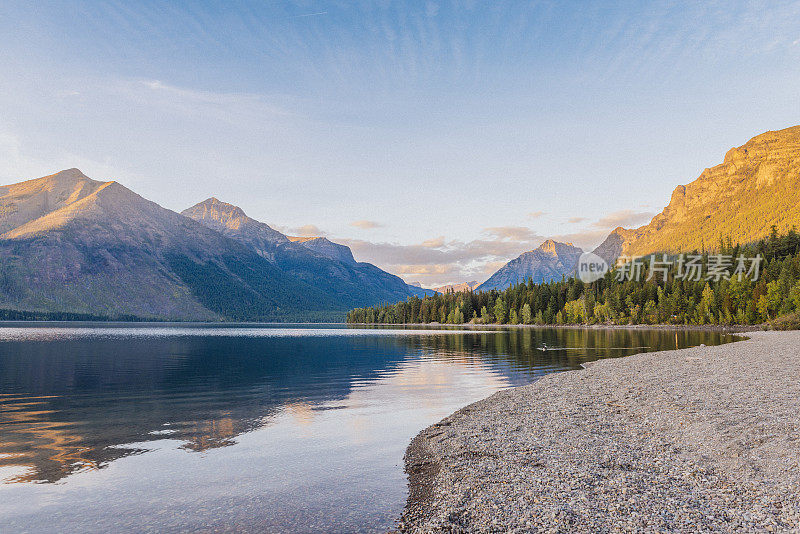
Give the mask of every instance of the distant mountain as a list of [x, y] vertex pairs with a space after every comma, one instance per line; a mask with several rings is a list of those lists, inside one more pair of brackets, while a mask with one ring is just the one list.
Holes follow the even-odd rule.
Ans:
[[344, 263], [353, 265], [357, 263], [349, 247], [329, 241], [326, 237], [289, 237], [288, 239], [294, 242], [302, 244], [303, 246], [324, 256]]
[[419, 294], [420, 290], [407, 285], [401, 278], [386, 272], [371, 264], [356, 262], [349, 247], [332, 242], [325, 238], [290, 238], [263, 223], [247, 216], [241, 208], [214, 198], [210, 198], [183, 211], [182, 214], [247, 246], [285, 273], [333, 297], [336, 301], [349, 308], [360, 307], [379, 302], [395, 302]]
[[687, 185], [678, 186], [673, 192], [668, 206], [648, 224], [636, 229], [616, 228], [594, 252], [613, 264], [619, 255], [644, 255], [656, 252], [683, 252], [716, 248], [721, 238], [729, 238], [735, 243], [748, 243], [767, 236], [774, 224], [782, 234], [794, 226], [800, 227], [800, 125], [778, 131], [772, 131], [756, 136], [742, 146], [729, 150], [721, 164], [705, 169], [697, 179]]
[[109, 317], [126, 316], [166, 319], [250, 319], [271, 320], [306, 317], [324, 318], [345, 307], [334, 298], [288, 275], [243, 245], [217, 232], [141, 197], [118, 183], [91, 180], [75, 168], [52, 175], [0, 188], [0, 308], [26, 311], [80, 313]]
[[472, 291], [480, 285], [480, 283], [476, 281], [470, 281], [462, 283], [446, 285], [434, 288], [433, 290], [440, 293], [456, 292], [467, 292]]
[[621, 227], [618, 227], [610, 233], [608, 237], [597, 247], [592, 252], [605, 260], [607, 265], [612, 268], [616, 265], [617, 259], [625, 254], [623, 252], [628, 244], [632, 242], [635, 231], [626, 229]]
[[269, 226], [249, 218], [239, 208], [212, 198], [187, 210], [188, 217], [165, 209], [116, 183], [92, 180], [75, 168], [48, 176], [0, 188], [0, 309], [5, 316], [138, 318], [174, 320], [198, 320], [319, 321], [342, 320], [346, 311], [353, 307], [402, 300], [420, 290], [406, 285], [401, 279], [369, 264], [334, 260], [289, 239]]
[[186, 210], [181, 214], [199, 222], [205, 226], [244, 243], [252, 248], [263, 257], [272, 260], [277, 246], [288, 243], [289, 239], [283, 234], [264, 223], [255, 220], [249, 217], [238, 207], [220, 201], [213, 197]]
[[487, 291], [493, 289], [501, 290], [517, 283], [524, 282], [530, 279], [537, 283], [560, 279], [564, 276], [569, 277], [573, 274], [579, 258], [583, 251], [569, 243], [562, 243], [549, 239], [536, 249], [525, 253], [508, 263], [496, 272], [485, 282], [478, 287], [477, 291]]

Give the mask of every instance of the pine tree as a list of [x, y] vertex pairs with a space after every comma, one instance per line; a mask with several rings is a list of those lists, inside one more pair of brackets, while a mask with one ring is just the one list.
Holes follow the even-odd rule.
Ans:
[[691, 324], [723, 323], [752, 324], [762, 321], [771, 321], [780, 316], [800, 312], [800, 235], [795, 230], [781, 236], [776, 232], [755, 244], [732, 246], [730, 239], [722, 241], [721, 248], [724, 253], [752, 258], [759, 253], [763, 258], [758, 281], [734, 274], [730, 279], [696, 281], [668, 276], [667, 280], [619, 281], [612, 273], [592, 284], [585, 284], [573, 279], [536, 284], [530, 280], [502, 291], [428, 296], [421, 298], [413, 297], [405, 302], [355, 309], [346, 314], [349, 323], [405, 323], [434, 321], [456, 323], [472, 318], [483, 323], [517, 321], [528, 324], [581, 323], [658, 323]]
[[525, 303], [522, 308], [521, 315], [520, 319], [523, 324], [531, 324], [532, 320], [532, 313], [530, 305], [527, 303]]
[[507, 308], [505, 303], [502, 298], [498, 298], [494, 306], [494, 313], [495, 319], [498, 324], [505, 324], [507, 317]]

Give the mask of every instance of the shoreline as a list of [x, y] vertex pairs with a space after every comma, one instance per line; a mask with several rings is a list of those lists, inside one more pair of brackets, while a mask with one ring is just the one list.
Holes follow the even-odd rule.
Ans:
[[23, 324], [27, 325], [68, 324], [95, 324], [176, 325], [255, 325], [279, 326], [294, 325], [321, 326], [346, 326], [405, 327], [425, 328], [432, 327], [449, 327], [480, 330], [491, 329], [551, 329], [641, 330], [707, 331], [729, 333], [773, 330], [766, 324], [753, 325], [681, 325], [659, 324], [649, 325], [645, 324], [625, 325], [598, 324], [588, 325], [545, 325], [523, 324], [487, 324], [465, 323], [459, 324], [425, 323], [358, 323], [336, 322], [270, 322], [248, 321], [202, 321], [146, 319], [124, 320], [110, 319], [84, 320], [62, 319], [57, 320], [43, 319], [0, 319], [0, 326], [5, 325]]
[[800, 522], [800, 331], [750, 333], [746, 340], [715, 346], [646, 353], [591, 362], [583, 369], [547, 375], [532, 384], [503, 391], [465, 407], [419, 433], [408, 447], [404, 462], [409, 479], [409, 497], [396, 529], [400, 532], [570, 531], [647, 530], [663, 531], [710, 530], [745, 531], [798, 531]]
[[688, 325], [652, 324], [619, 325], [595, 324], [541, 325], [527, 324], [498, 324], [492, 323], [488, 324], [468, 323], [457, 324], [439, 323], [344, 323], [349, 326], [405, 327], [447, 327], [471, 329], [506, 329], [510, 328], [523, 329], [571, 329], [610, 330], [664, 330], [687, 331], [703, 331], [729, 333], [767, 331], [773, 331], [768, 325], [763, 324], [755, 325]]

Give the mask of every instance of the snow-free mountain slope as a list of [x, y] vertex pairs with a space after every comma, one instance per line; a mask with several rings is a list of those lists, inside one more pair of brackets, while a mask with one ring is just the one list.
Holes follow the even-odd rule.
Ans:
[[2, 269], [0, 288], [0, 308], [36, 312], [78, 313], [112, 317], [125, 315], [169, 319], [249, 319], [276, 320], [290, 317], [321, 316], [345, 307], [333, 298], [284, 273], [240, 243], [183, 216], [145, 199], [116, 182], [99, 182], [88, 178], [75, 168], [52, 175], [0, 188], [0, 262]]
[[182, 214], [247, 246], [285, 273], [331, 296], [344, 305], [351, 307], [360, 307], [380, 302], [404, 300], [422, 290], [409, 286], [401, 279], [370, 264], [356, 262], [350, 249], [346, 246], [334, 243], [323, 237], [289, 238], [265, 224], [248, 216], [239, 207], [211, 198], [187, 209]]
[[727, 152], [722, 163], [704, 170], [698, 178], [689, 184], [676, 187], [666, 208], [646, 225], [635, 229], [617, 228], [595, 252], [609, 261], [620, 255], [644, 255], [656, 252], [683, 252], [715, 248], [721, 240], [730, 238], [733, 243], [749, 243], [769, 235], [773, 224], [781, 234], [794, 227], [800, 227], [800, 125], [781, 130], [766, 132]]
[[324, 256], [351, 265], [357, 263], [350, 248], [344, 245], [332, 242], [324, 237], [289, 237], [290, 240]]
[[560, 279], [564, 276], [568, 277], [572, 275], [579, 258], [583, 251], [569, 243], [560, 243], [549, 238], [536, 249], [524, 253], [508, 263], [497, 271], [485, 282], [478, 287], [477, 291], [485, 291], [493, 289], [501, 290], [518, 283], [525, 282], [530, 279], [537, 283]]

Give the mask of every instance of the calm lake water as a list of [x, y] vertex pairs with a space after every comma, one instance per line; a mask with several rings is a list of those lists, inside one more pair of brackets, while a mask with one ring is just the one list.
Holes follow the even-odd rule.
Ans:
[[0, 328], [0, 530], [11, 532], [211, 531], [324, 532], [386, 532], [401, 512], [407, 494], [403, 462], [405, 448], [416, 433], [461, 407], [505, 388], [529, 383], [545, 373], [578, 368], [582, 362], [640, 352], [733, 341], [734, 337], [708, 332], [528, 329], [466, 330], [461, 329], [361, 328], [329, 326], [4, 323]]

